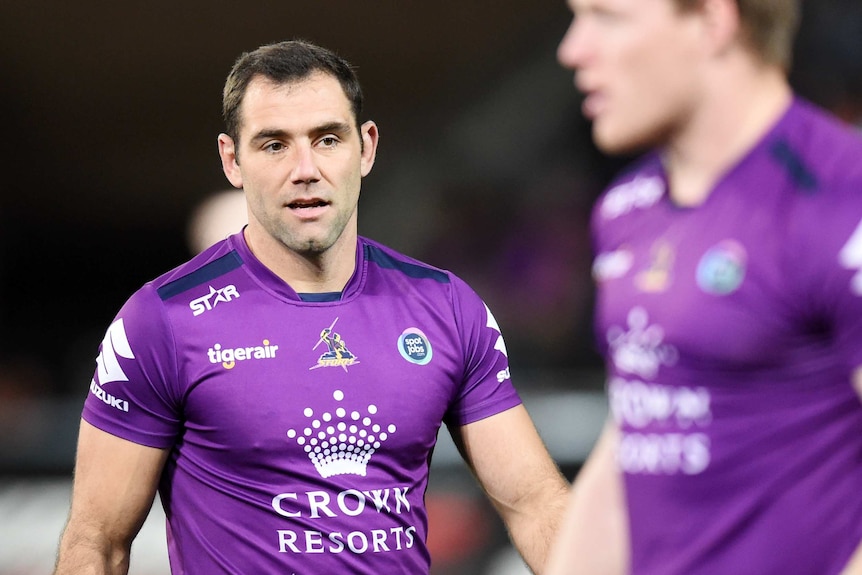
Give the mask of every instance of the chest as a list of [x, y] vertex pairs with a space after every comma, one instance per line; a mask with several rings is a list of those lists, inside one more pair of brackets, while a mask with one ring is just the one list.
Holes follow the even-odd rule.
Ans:
[[421, 462], [435, 442], [437, 431], [462, 381], [461, 351], [449, 312], [403, 298], [392, 298], [386, 301], [360, 300], [340, 305], [300, 306], [274, 300], [266, 294], [249, 291], [226, 313], [209, 315], [207, 322], [198, 322], [179, 346], [186, 441], [230, 452], [308, 456], [313, 449], [324, 450], [338, 444], [358, 453], [378, 449], [393, 452], [408, 448]]
[[631, 361], [650, 361], [652, 371], [671, 361], [685, 367], [756, 367], [782, 363], [814, 335], [808, 321], [799, 311], [786, 233], [774, 206], [735, 202], [715, 202], [690, 211], [659, 204], [619, 222], [609, 221], [599, 246], [594, 271], [598, 284], [597, 333], [601, 347], [610, 355], [623, 354]]

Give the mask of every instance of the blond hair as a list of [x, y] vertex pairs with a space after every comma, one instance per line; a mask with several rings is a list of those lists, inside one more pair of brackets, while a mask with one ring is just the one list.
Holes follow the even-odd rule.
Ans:
[[[766, 64], [779, 66], [787, 72], [792, 65], [793, 46], [800, 22], [800, 0], [736, 0], [740, 16], [743, 42]], [[701, 7], [704, 0], [673, 0], [681, 10], [692, 10]]]

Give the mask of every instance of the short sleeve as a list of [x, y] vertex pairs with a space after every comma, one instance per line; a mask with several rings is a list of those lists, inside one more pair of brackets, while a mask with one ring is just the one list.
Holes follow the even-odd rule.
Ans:
[[453, 279], [454, 311], [464, 352], [464, 375], [458, 396], [447, 414], [446, 424], [464, 425], [483, 419], [519, 405], [521, 400], [511, 381], [507, 351], [501, 331], [490, 309], [466, 283], [456, 277]]
[[790, 280], [806, 287], [801, 299], [802, 305], [829, 329], [832, 338], [851, 370], [862, 366], [862, 180], [849, 184], [843, 184], [826, 195], [802, 201], [794, 214], [793, 246], [790, 256], [792, 263], [789, 267], [802, 275]]
[[83, 409], [82, 419], [102, 430], [133, 442], [152, 447], [165, 448], [172, 445], [179, 433], [182, 421], [178, 388], [176, 353], [170, 326], [164, 316], [162, 303], [151, 284], [147, 284], [132, 296], [121, 309], [108, 328], [98, 351], [95, 371]]

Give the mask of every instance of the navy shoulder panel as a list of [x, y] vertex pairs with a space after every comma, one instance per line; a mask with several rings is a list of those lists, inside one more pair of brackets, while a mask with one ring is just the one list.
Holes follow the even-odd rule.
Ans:
[[370, 244], [365, 244], [366, 259], [374, 263], [383, 268], [397, 270], [411, 278], [420, 279], [431, 279], [440, 283], [449, 284], [450, 280], [449, 276], [445, 273], [435, 268], [417, 263], [396, 259], [382, 249]]
[[778, 162], [788, 173], [800, 191], [811, 193], [816, 191], [819, 186], [817, 179], [810, 168], [805, 163], [797, 152], [793, 149], [788, 141], [782, 138], [774, 142], [769, 149], [772, 158]]
[[236, 251], [232, 251], [210, 262], [187, 275], [172, 281], [160, 287], [157, 291], [162, 301], [167, 300], [177, 295], [202, 284], [206, 283], [239, 267], [244, 263]]

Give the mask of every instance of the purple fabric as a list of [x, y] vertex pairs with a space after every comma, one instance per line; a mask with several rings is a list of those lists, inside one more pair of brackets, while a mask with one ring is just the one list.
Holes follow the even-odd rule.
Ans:
[[172, 449], [159, 491], [168, 517], [169, 556], [174, 574], [261, 573], [367, 573], [428, 573], [427, 518], [424, 501], [430, 457], [441, 422], [456, 426], [474, 422], [520, 404], [509, 377], [508, 362], [499, 330], [480, 298], [461, 280], [361, 237], [357, 254], [357, 269], [338, 302], [303, 302], [294, 291], [256, 260], [239, 233], [137, 291], [119, 312], [103, 342], [83, 417], [98, 428], [139, 444]]
[[624, 473], [631, 530], [633, 575], [726, 575], [730, 573], [837, 575], [862, 537], [862, 404], [851, 386], [851, 374], [862, 362], [862, 141], [854, 132], [798, 99], [756, 147], [722, 177], [702, 206], [685, 208], [674, 205], [666, 194], [666, 179], [658, 154], [646, 157], [610, 187], [595, 206], [593, 221], [598, 287], [597, 338], [607, 358], [609, 399], [613, 414], [623, 431], [618, 458]]

